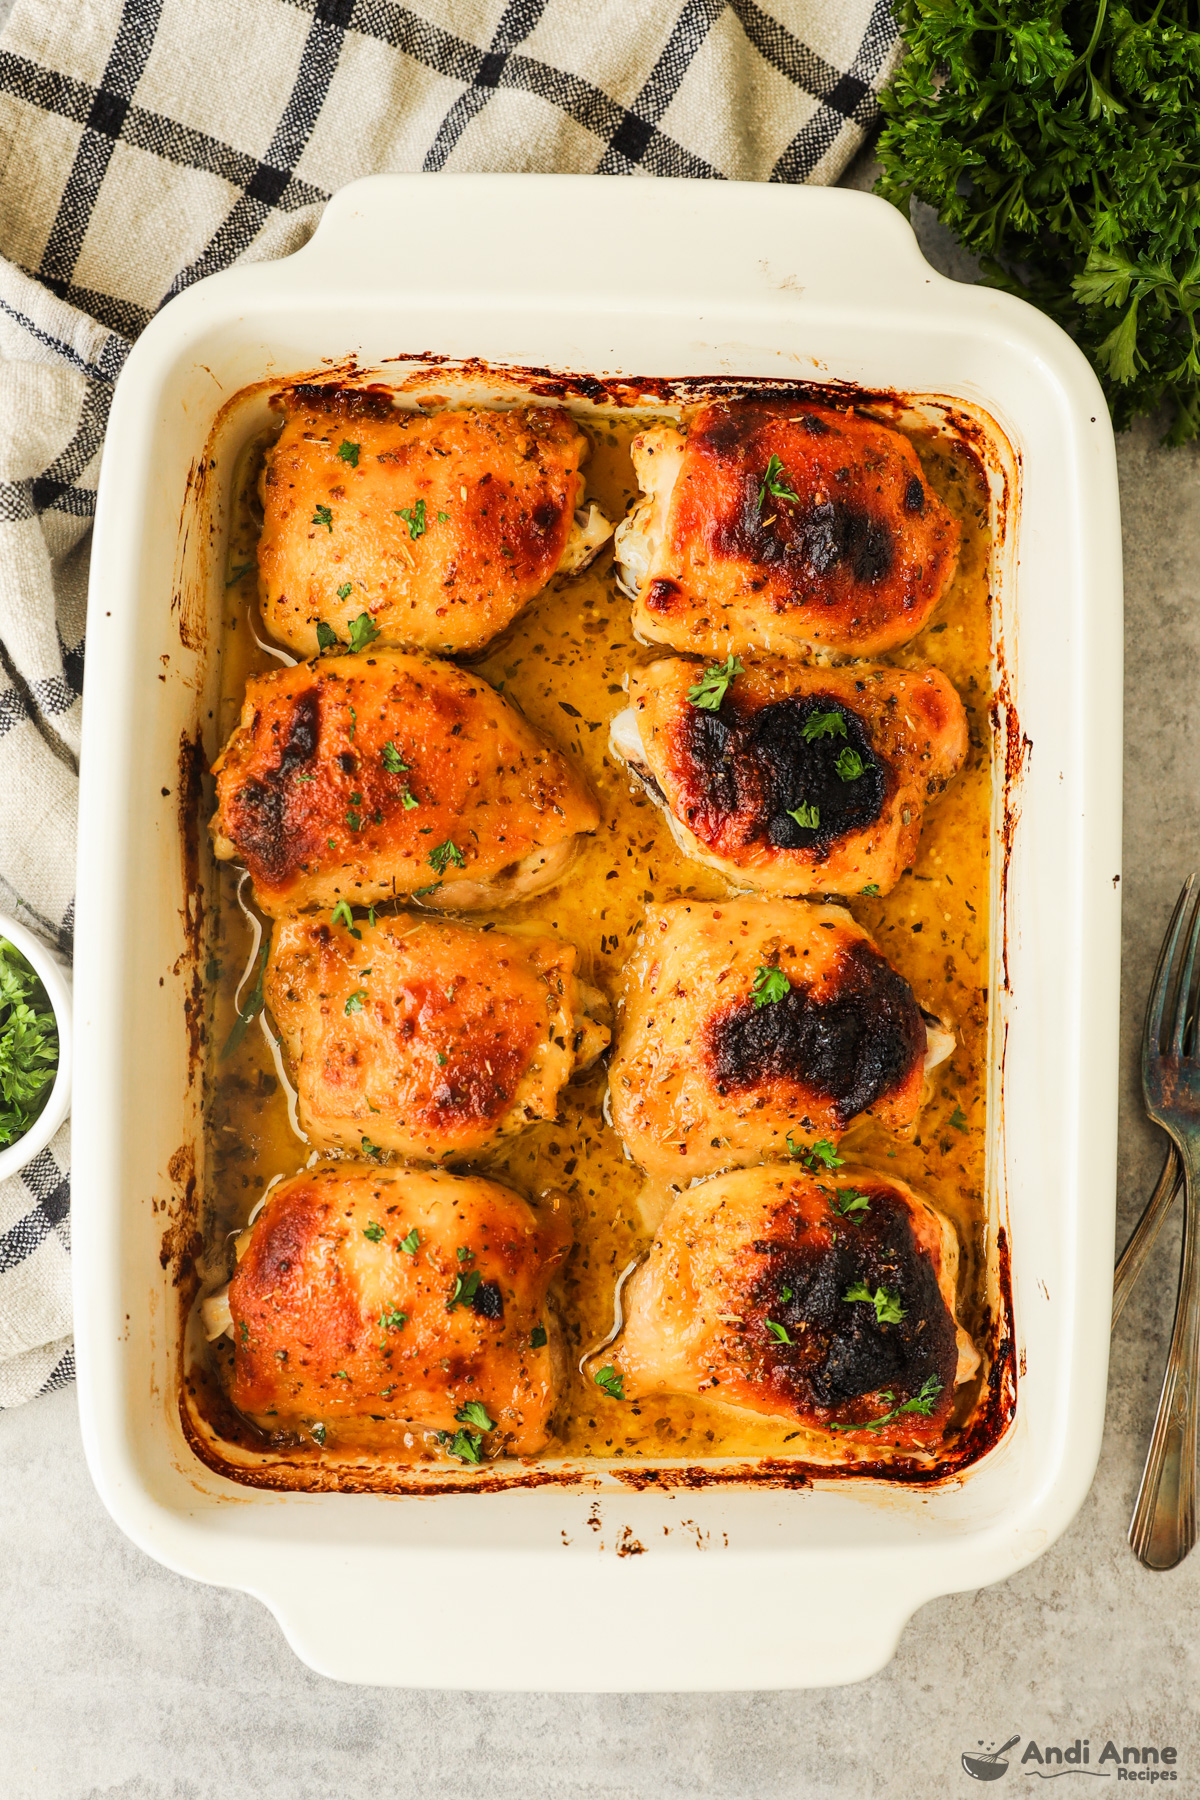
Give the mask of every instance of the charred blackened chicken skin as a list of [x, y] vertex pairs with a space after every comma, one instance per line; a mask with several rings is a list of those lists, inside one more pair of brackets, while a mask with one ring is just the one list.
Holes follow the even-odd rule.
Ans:
[[954, 1313], [959, 1245], [950, 1220], [903, 1183], [849, 1167], [821, 1175], [776, 1166], [748, 1169], [707, 1181], [678, 1195], [663, 1219], [646, 1261], [623, 1287], [624, 1332], [604, 1357], [621, 1375], [626, 1399], [671, 1392], [697, 1395], [871, 1446], [920, 1451], [938, 1444], [953, 1407], [955, 1386], [975, 1373], [980, 1357]]
[[630, 706], [613, 720], [610, 746], [662, 805], [683, 852], [758, 890], [778, 894], [889, 892], [916, 857], [924, 810], [961, 768], [969, 744], [966, 714], [952, 683], [932, 667], [912, 672], [863, 663], [836, 669], [806, 669], [775, 662], [736, 663], [736, 672], [668, 657], [630, 676]]
[[926, 1073], [952, 1053], [955, 1040], [948, 1028], [922, 1011], [905, 979], [882, 957], [866, 931], [842, 907], [737, 898], [727, 902], [677, 901], [647, 908], [644, 933], [629, 964], [610, 1075], [611, 1117], [630, 1154], [649, 1174], [677, 1182], [773, 1156], [787, 1158], [822, 1140], [836, 1141], [855, 1118], [867, 1113], [894, 1132], [911, 1127], [922, 1103]]
[[242, 860], [251, 875], [258, 904], [271, 917], [297, 909], [371, 904], [387, 898], [417, 894], [434, 907], [474, 909], [503, 904], [553, 886], [568, 866], [579, 833], [594, 831], [600, 817], [594, 801], [564, 757], [544, 743], [486, 682], [426, 655], [374, 648], [361, 654], [325, 658], [248, 680], [240, 723], [216, 763], [218, 805], [212, 826], [217, 857]]
[[581, 468], [589, 442], [563, 409], [550, 407], [499, 411], [474, 408], [428, 414], [398, 410], [387, 393], [305, 387], [284, 395], [285, 427], [266, 459], [260, 489], [265, 519], [259, 547], [260, 606], [269, 632], [304, 658], [318, 653], [318, 625], [348, 643], [351, 623], [366, 611], [386, 643], [457, 652], [478, 651], [509, 624], [555, 575], [583, 569], [612, 529], [594, 506], [584, 508]]
[[265, 1001], [281, 1032], [298, 1092], [300, 1121], [311, 1141], [323, 1148], [360, 1149], [363, 1140], [406, 1157], [434, 1160], [472, 1155], [533, 1121], [557, 1116], [558, 1095], [575, 1070], [592, 1063], [609, 1042], [609, 1031], [589, 1014], [604, 1007], [603, 998], [575, 978], [576, 948], [547, 936], [518, 936], [400, 914], [350, 928], [308, 915], [283, 919], [274, 926], [264, 984]]
[[[377, 1418], [443, 1434], [462, 1461], [505, 1453], [525, 1456], [544, 1445], [556, 1392], [556, 1326], [546, 1307], [547, 1286], [566, 1254], [571, 1235], [563, 1202], [548, 1203], [538, 1215], [512, 1190], [487, 1180], [341, 1161], [307, 1170], [276, 1186], [239, 1246], [239, 1264], [226, 1290], [204, 1302], [203, 1315], [210, 1337], [227, 1331], [234, 1348], [233, 1403], [267, 1430], [318, 1425], [318, 1441], [339, 1422]], [[465, 1424], [469, 1442], [455, 1451], [452, 1443]]]
[[852, 411], [785, 401], [717, 402], [700, 410], [686, 436], [667, 427], [646, 431], [632, 443], [635, 470], [646, 497], [616, 533], [617, 556], [626, 583], [635, 594], [634, 627], [641, 637], [707, 655], [757, 649], [793, 658], [819, 650], [869, 657], [905, 643], [921, 630], [954, 575], [960, 528], [928, 484], [913, 446], [903, 435]]

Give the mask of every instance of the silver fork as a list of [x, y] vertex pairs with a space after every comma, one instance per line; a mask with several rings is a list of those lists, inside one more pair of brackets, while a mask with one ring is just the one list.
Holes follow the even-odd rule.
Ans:
[[1114, 1330], [1129, 1296], [1139, 1279], [1163, 1225], [1183, 1185], [1182, 1167], [1174, 1143], [1170, 1141], [1159, 1178], [1140, 1218], [1123, 1251], [1114, 1271], [1113, 1301], [1110, 1328]]
[[[1143, 1090], [1148, 1115], [1168, 1133], [1178, 1153], [1184, 1173], [1184, 1232], [1177, 1306], [1165, 1375], [1146, 1465], [1129, 1530], [1129, 1542], [1143, 1565], [1161, 1571], [1177, 1566], [1192, 1549], [1197, 1536], [1196, 1500], [1197, 1407], [1200, 1402], [1200, 1058], [1192, 990], [1200, 932], [1200, 902], [1191, 905], [1196, 876], [1193, 872], [1182, 887], [1160, 955], [1147, 1008], [1142, 1051]], [[1191, 913], [1181, 957], [1180, 948], [1189, 907]]]

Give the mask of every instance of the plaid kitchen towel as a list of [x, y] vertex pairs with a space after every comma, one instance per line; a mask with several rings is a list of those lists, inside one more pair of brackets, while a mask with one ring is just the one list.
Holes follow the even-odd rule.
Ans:
[[[233, 262], [285, 256], [306, 240], [331, 192], [373, 171], [557, 171], [829, 183], [837, 178], [877, 118], [877, 95], [899, 53], [889, 0], [337, 0], [18, 0], [0, 40], [0, 789], [0, 905], [69, 951], [72, 936], [75, 802], [89, 530], [109, 396], [129, 345], [157, 309], [192, 282]], [[70, 1380], [68, 1139], [65, 1129], [23, 1175], [0, 1185], [0, 1406], [12, 1406]]]

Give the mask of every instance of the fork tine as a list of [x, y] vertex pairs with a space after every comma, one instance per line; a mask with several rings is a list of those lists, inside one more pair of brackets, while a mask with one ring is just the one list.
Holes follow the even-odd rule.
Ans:
[[1198, 944], [1200, 940], [1200, 900], [1193, 911], [1188, 934], [1186, 953], [1176, 998], [1174, 1023], [1171, 1038], [1171, 1053], [1176, 1060], [1181, 1060], [1184, 1052], [1184, 1041], [1191, 1015], [1192, 984]]
[[1177, 944], [1182, 926], [1184, 911], [1196, 880], [1195, 871], [1186, 879], [1180, 892], [1164, 937], [1149, 994], [1143, 1034], [1143, 1071], [1149, 1060], [1160, 1053], [1163, 1017], [1170, 988]]

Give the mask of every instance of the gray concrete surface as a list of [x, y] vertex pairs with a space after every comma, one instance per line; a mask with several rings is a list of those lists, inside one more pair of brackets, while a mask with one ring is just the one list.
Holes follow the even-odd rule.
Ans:
[[[1012, 1734], [1062, 1745], [1090, 1738], [1093, 1770], [1103, 1742], [1178, 1746], [1176, 1795], [1200, 1795], [1200, 1554], [1168, 1577], [1145, 1574], [1126, 1549], [1125, 1532], [1152, 1418], [1172, 1314], [1178, 1238], [1170, 1233], [1116, 1335], [1103, 1459], [1093, 1491], [1072, 1528], [1040, 1561], [1007, 1584], [930, 1604], [910, 1625], [890, 1668], [854, 1689], [793, 1694], [626, 1697], [471, 1696], [345, 1689], [311, 1674], [291, 1656], [271, 1618], [254, 1600], [181, 1581], [139, 1554], [107, 1520], [85, 1471], [71, 1392], [0, 1418], [0, 1792], [10, 1800], [370, 1800], [429, 1795], [454, 1800], [664, 1800], [676, 1796], [908, 1800], [971, 1791], [959, 1753]], [[1135, 1043], [1154, 953], [1181, 875], [1200, 855], [1200, 570], [1200, 450], [1164, 451], [1145, 425], [1119, 442], [1126, 553], [1127, 626], [1121, 1232], [1127, 1232], [1157, 1168], [1159, 1148], [1141, 1113], [1135, 1082]], [[933, 259], [967, 272], [926, 223], [921, 234]], [[803, 1608], [762, 1621], [766, 1632], [804, 1631]], [[586, 1629], [586, 1621], [545, 1620], [547, 1632]], [[1006, 1785], [1024, 1787], [1031, 1769], [1012, 1767]]]

